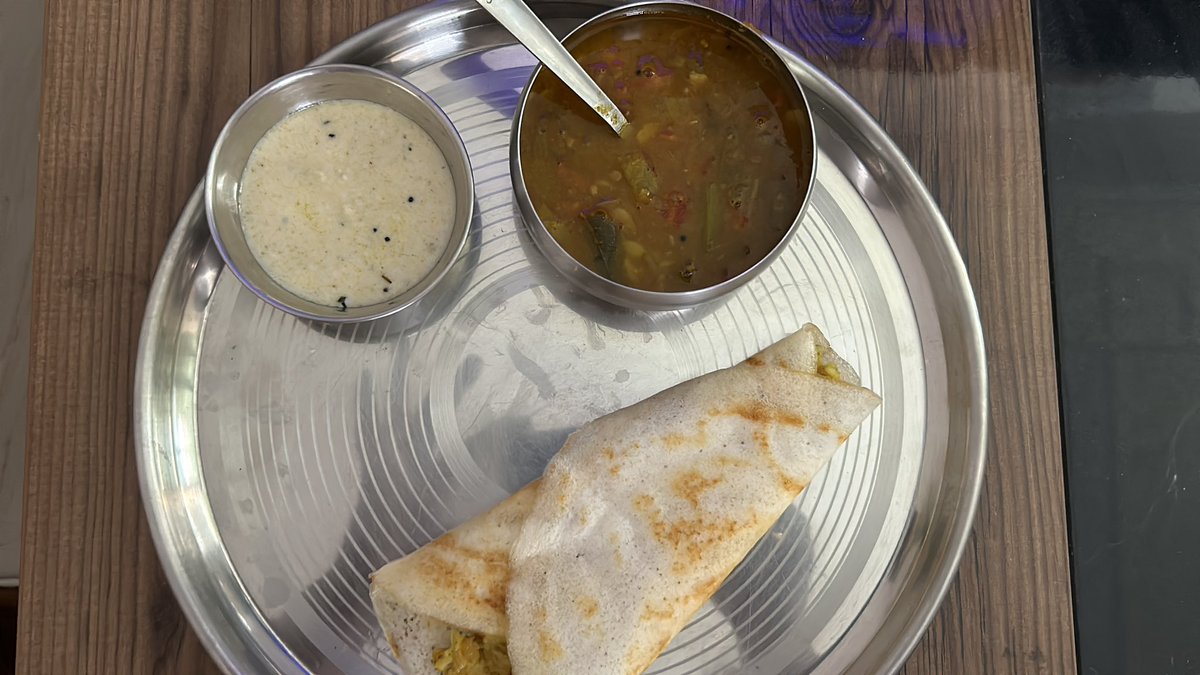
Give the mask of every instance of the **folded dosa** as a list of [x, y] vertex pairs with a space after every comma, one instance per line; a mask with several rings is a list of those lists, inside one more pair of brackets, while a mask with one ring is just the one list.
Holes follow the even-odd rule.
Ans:
[[507, 635], [506, 597], [509, 574], [509, 551], [532, 504], [538, 484], [536, 480], [483, 514], [461, 525], [409, 555], [387, 564], [372, 575], [370, 594], [375, 611], [394, 655], [409, 675], [438, 675], [431, 659], [434, 650], [449, 645], [451, 627], [479, 635]]
[[451, 628], [480, 635], [505, 636], [514, 674], [642, 673], [711, 595], [880, 400], [859, 385], [852, 369], [834, 353], [816, 327], [810, 325], [737, 365], [677, 385], [639, 403], [590, 422], [571, 435], [541, 478], [484, 514], [372, 575], [371, 596], [390, 645], [408, 673], [436, 675], [430, 655], [449, 643]]

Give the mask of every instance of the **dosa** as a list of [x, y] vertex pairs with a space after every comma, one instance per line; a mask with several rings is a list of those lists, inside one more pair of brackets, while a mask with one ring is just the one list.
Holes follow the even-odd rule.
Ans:
[[879, 403], [815, 327], [810, 325], [735, 366], [698, 377], [586, 424], [568, 438], [541, 478], [486, 512], [371, 576], [371, 595], [380, 623], [399, 662], [412, 675], [516, 673], [635, 674], [645, 670], [823, 467], [846, 438]]

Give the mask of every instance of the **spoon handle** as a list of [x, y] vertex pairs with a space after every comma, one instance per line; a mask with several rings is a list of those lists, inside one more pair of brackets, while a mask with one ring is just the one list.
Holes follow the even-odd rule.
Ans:
[[479, 4], [522, 43], [539, 61], [553, 72], [619, 134], [627, 124], [627, 120], [617, 107], [544, 24], [522, 0], [476, 0]]

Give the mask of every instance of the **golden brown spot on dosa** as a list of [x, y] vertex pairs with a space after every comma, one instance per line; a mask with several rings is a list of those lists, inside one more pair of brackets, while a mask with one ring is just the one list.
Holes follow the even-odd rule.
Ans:
[[709, 478], [694, 470], [688, 470], [677, 477], [672, 484], [672, 489], [677, 496], [689, 502], [695, 510], [699, 508], [699, 501], [703, 494], [721, 483], [722, 478]]
[[706, 421], [702, 420], [697, 424], [697, 433], [689, 435], [677, 433], [669, 433], [662, 437], [662, 444], [670, 451], [685, 449], [701, 448], [707, 445], [707, 435], [705, 429], [707, 425]]
[[769, 439], [766, 433], [760, 430], [756, 430], [751, 434], [758, 448], [763, 451], [770, 451], [770, 446]]
[[561, 646], [550, 633], [543, 629], [538, 632], [538, 642], [541, 653], [544, 658], [549, 661], [558, 661], [565, 655]]
[[827, 423], [822, 423], [818, 425], [817, 430], [821, 433], [828, 433], [831, 431], [831, 427]]
[[768, 435], [760, 430], [752, 431], [752, 437], [760, 451], [761, 456], [767, 465], [773, 472], [782, 489], [794, 496], [799, 494], [804, 488], [804, 484], [792, 477], [791, 473], [779, 463], [771, 449]]
[[644, 622], [670, 621], [674, 617], [674, 613], [670, 607], [657, 607], [651, 604], [646, 604], [640, 618]]
[[584, 618], [591, 619], [597, 614], [599, 609], [598, 602], [594, 597], [584, 595], [586, 596], [580, 596], [577, 602], [581, 614]]
[[752, 462], [742, 457], [727, 455], [720, 455], [715, 460], [718, 465], [724, 467], [732, 467], [743, 468], [753, 466]]
[[678, 449], [686, 442], [686, 438], [679, 434], [668, 434], [663, 437], [663, 444], [670, 450]]
[[508, 557], [506, 553], [494, 551], [482, 551], [460, 545], [452, 532], [435, 540], [429, 544], [429, 549], [451, 551], [460, 556], [489, 565], [502, 566], [507, 567]]
[[761, 403], [755, 402], [753, 403], [736, 406], [731, 410], [732, 414], [739, 416], [754, 422], [764, 423], [769, 421], [769, 415], [770, 411]]
[[789, 493], [794, 495], [798, 495], [805, 489], [806, 484], [800, 481], [798, 481], [784, 474], [780, 473], [777, 477], [780, 483], [781, 487]]
[[662, 518], [661, 511], [654, 507], [653, 499], [645, 494], [635, 499], [635, 507], [645, 518], [652, 535], [662, 545], [674, 552], [673, 571], [682, 572], [698, 563], [705, 551], [720, 544], [734, 536], [741, 529], [738, 520], [726, 518], [700, 516], [695, 518], [684, 518], [672, 521]]
[[765, 365], [765, 361], [761, 357], [754, 355], [746, 359], [746, 363], [751, 366], [760, 367]]
[[804, 427], [806, 423], [803, 418], [785, 411], [771, 408], [759, 402], [752, 403], [735, 406], [728, 413], [739, 416], [749, 421], [764, 424], [779, 424], [789, 426]]
[[702, 604], [706, 601], [713, 595], [724, 579], [724, 576], [717, 576], [697, 584], [693, 589], [692, 593], [684, 599], [684, 604], [698, 606]]
[[778, 411], [773, 421], [779, 424], [789, 426], [793, 426], [801, 428], [805, 426], [806, 422], [802, 417], [782, 411]]
[[629, 454], [630, 450], [626, 449], [619, 451], [610, 446], [606, 446], [601, 451], [601, 455], [609, 462], [609, 473], [614, 477], [619, 475], [623, 467], [623, 460]]
[[837, 438], [838, 438], [838, 443], [840, 444], [845, 443], [848, 439], [848, 434], [840, 433]]
[[614, 564], [619, 568], [622, 568], [624, 561], [623, 556], [620, 550], [620, 540], [616, 532], [609, 532], [607, 536], [607, 540], [613, 553]]
[[[432, 579], [437, 587], [478, 608], [485, 608], [502, 614], [505, 610], [509, 571], [506, 557], [498, 554], [485, 554], [460, 547], [452, 549], [486, 566], [484, 570], [473, 569], [443, 558], [437, 547], [432, 545], [428, 555], [422, 556], [419, 562], [419, 574]], [[482, 579], [496, 578], [499, 583], [487, 583]]]

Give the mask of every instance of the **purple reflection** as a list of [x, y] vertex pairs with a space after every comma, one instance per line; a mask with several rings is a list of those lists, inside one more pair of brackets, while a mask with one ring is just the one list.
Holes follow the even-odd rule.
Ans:
[[[879, 0], [775, 0], [772, 4], [774, 24], [772, 28], [787, 26], [798, 26], [806, 41], [831, 47], [844, 46], [866, 47], [879, 46], [897, 40], [939, 47], [962, 48], [968, 44], [965, 27], [961, 25], [961, 17], [946, 17], [950, 23], [960, 23], [939, 29], [928, 26], [907, 25], [905, 21], [896, 21], [894, 6]], [[745, 9], [746, 2], [737, 0], [728, 4], [733, 11]], [[889, 30], [880, 32], [881, 25]], [[771, 30], [777, 36], [779, 30]]]

